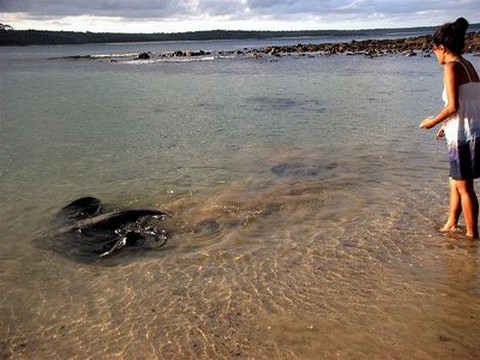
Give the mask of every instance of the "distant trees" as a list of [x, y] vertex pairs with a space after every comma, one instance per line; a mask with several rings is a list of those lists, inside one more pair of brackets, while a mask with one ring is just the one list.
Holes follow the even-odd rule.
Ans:
[[[204, 40], [237, 39], [264, 39], [284, 37], [336, 36], [341, 35], [348, 35], [349, 31], [339, 31], [333, 30], [323, 31], [232, 31], [222, 30], [202, 31], [178, 33], [159, 33], [145, 34], [115, 33], [70, 32], [66, 31], [21, 30], [13, 30], [9, 25], [3, 25], [0, 29], [0, 46], [27, 45], [43, 45], [101, 43], [140, 42], [146, 42]], [[371, 30], [366, 30], [365, 34], [373, 34]], [[358, 35], [364, 31], [355, 31], [354, 33]]]
[[[0, 24], [0, 46], [29, 45], [85, 44], [90, 43], [147, 42], [174, 41], [186, 41], [232, 39], [268, 39], [286, 37], [291, 37], [356, 36], [368, 37], [373, 38], [379, 36], [383, 36], [387, 33], [386, 29], [356, 30], [320, 30], [298, 31], [237, 31], [223, 30], [201, 31], [177, 33], [154, 33], [150, 34], [140, 33], [102, 33], [34, 30], [14, 30], [11, 26], [4, 24]], [[433, 32], [434, 28], [406, 28], [404, 29], [395, 29], [395, 33], [400, 36], [403, 32], [408, 36], [412, 31], [419, 30], [429, 30]], [[480, 24], [471, 24], [470, 28], [477, 32], [480, 28]]]
[[6, 24], [1, 24], [0, 22], [0, 30], [13, 30], [13, 26], [12, 28], [11, 26]]

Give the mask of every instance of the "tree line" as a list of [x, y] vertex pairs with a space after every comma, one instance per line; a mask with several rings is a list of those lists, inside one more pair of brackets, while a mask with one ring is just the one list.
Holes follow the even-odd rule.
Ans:
[[[28, 30], [15, 30], [3, 24], [0, 28], [0, 46], [39, 45], [76, 44], [99, 43], [140, 42], [185, 41], [218, 40], [222, 39], [229, 40], [281, 38], [284, 37], [307, 37], [330, 36], [346, 36], [350, 35], [361, 36], [373, 36], [381, 35], [386, 29], [359, 30], [318, 30], [296, 31], [243, 31], [221, 30], [187, 32], [177, 33], [104, 33], [60, 31]], [[413, 31], [416, 29], [405, 29], [404, 30]], [[428, 28], [417, 28], [423, 30]]]

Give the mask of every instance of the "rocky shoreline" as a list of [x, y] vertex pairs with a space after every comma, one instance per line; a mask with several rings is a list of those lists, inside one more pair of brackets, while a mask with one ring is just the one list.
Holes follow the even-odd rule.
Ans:
[[[411, 38], [372, 40], [368, 40], [334, 43], [310, 44], [302, 44], [283, 46], [269, 46], [264, 48], [254, 49], [247, 49], [231, 51], [220, 51], [216, 53], [201, 50], [199, 51], [184, 51], [180, 50], [156, 54], [149, 52], [144, 52], [135, 57], [135, 60], [146, 60], [156, 58], [166, 59], [169, 58], [191, 58], [209, 56], [249, 56], [255, 58], [260, 58], [265, 56], [276, 57], [280, 57], [293, 55], [302, 56], [325, 55], [334, 55], [338, 54], [351, 55], [363, 55], [371, 58], [393, 54], [400, 54], [408, 56], [413, 56], [420, 55], [428, 57], [431, 53], [432, 47], [432, 35]], [[465, 52], [476, 56], [480, 56], [480, 32], [467, 34]]]
[[[373, 39], [356, 41], [332, 43], [284, 45], [280, 46], [269, 46], [262, 48], [245, 48], [241, 50], [222, 50], [218, 51], [192, 50], [180, 50], [161, 52], [145, 52], [129, 54], [89, 55], [66, 56], [67, 59], [80, 60], [100, 60], [113, 62], [126, 61], [153, 61], [157, 60], [173, 61], [202, 59], [219, 57], [232, 58], [247, 58], [260, 59], [265, 58], [272, 62], [274, 59], [288, 56], [307, 57], [341, 55], [351, 56], [358, 55], [374, 58], [389, 55], [419, 56], [430, 57], [432, 53], [433, 37], [429, 35], [416, 37], [391, 39]], [[480, 32], [466, 33], [465, 53], [480, 57]]]

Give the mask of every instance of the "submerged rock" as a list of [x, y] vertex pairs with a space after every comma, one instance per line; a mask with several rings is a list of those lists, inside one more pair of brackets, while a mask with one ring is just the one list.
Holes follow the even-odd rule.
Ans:
[[313, 166], [304, 164], [300, 162], [288, 162], [282, 163], [276, 165], [271, 168], [271, 172], [276, 175], [279, 176], [304, 177], [317, 177], [323, 174], [327, 171], [331, 170], [337, 167], [337, 164], [334, 162], [326, 164], [322, 164]]

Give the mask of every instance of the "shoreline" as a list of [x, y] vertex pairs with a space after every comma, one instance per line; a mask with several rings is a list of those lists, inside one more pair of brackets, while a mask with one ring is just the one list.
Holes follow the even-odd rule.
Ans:
[[[232, 50], [207, 51], [203, 50], [177, 50], [160, 52], [156, 53], [152, 51], [128, 54], [92, 55], [77, 55], [64, 58], [76, 60], [107, 60], [113, 62], [124, 60], [156, 60], [196, 59], [215, 56], [224, 57], [244, 57], [249, 56], [255, 59], [266, 57], [273, 58], [278, 58], [295, 55], [301, 57], [319, 55], [325, 56], [336, 55], [363, 55], [372, 58], [397, 54], [408, 56], [415, 56], [420, 55], [426, 57], [431, 56], [432, 42], [433, 38], [430, 34], [416, 37], [389, 39], [380, 39], [354, 40], [349, 42], [327, 43], [299, 43], [295, 45], [273, 45], [260, 48], [247, 48]], [[466, 33], [466, 40], [465, 53], [480, 57], [480, 32]]]
[[[315, 53], [320, 53], [324, 55], [333, 55], [337, 54], [354, 55], [364, 55], [374, 57], [392, 54], [404, 54], [410, 56], [416, 56], [418, 51], [426, 55], [431, 54], [432, 42], [433, 37], [430, 35], [409, 38], [389, 39], [382, 39], [378, 40], [370, 39], [358, 41], [354, 40], [350, 42], [315, 44], [300, 44], [293, 46], [274, 46], [265, 48], [264, 52], [270, 55], [298, 53], [302, 54]], [[480, 52], [480, 32], [476, 33], [471, 33], [466, 35], [466, 44], [465, 53], [476, 53]]]
[[[315, 54], [328, 55], [344, 54], [347, 55], [363, 55], [375, 57], [392, 54], [405, 54], [409, 56], [416, 56], [418, 51], [428, 56], [431, 52], [433, 35], [422, 36], [409, 38], [389, 39], [383, 39], [377, 40], [371, 39], [356, 41], [334, 43], [308, 44], [287, 45], [275, 46], [275, 45], [257, 49], [222, 51], [218, 53], [225, 56], [232, 55], [251, 55], [256, 58], [265, 55], [280, 57], [294, 54], [301, 55]], [[480, 54], [480, 32], [466, 34], [466, 44], [465, 53], [469, 53]], [[196, 52], [188, 51], [179, 51], [160, 53], [159, 58], [178, 57], [208, 56], [213, 54], [201, 50]], [[140, 53], [137, 58], [138, 60], [147, 59], [152, 56], [148, 53]]]

